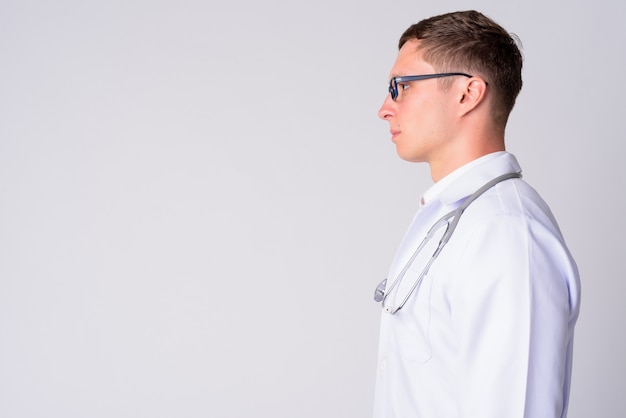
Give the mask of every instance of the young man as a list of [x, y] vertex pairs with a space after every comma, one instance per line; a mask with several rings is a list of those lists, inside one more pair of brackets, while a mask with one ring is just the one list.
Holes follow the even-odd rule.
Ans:
[[392, 140], [401, 159], [429, 164], [434, 185], [421, 196], [420, 206], [393, 261], [387, 280], [377, 287], [376, 298], [383, 306], [374, 417], [399, 418], [543, 418], [566, 417], [570, 383], [574, 326], [579, 312], [579, 274], [550, 209], [537, 193], [520, 178], [521, 169], [514, 156], [505, 151], [504, 137], [505, 125], [521, 87], [522, 56], [514, 39], [499, 25], [476, 11], [466, 11], [432, 17], [409, 27], [400, 38], [398, 56], [391, 72], [389, 92], [378, 115], [389, 123]]

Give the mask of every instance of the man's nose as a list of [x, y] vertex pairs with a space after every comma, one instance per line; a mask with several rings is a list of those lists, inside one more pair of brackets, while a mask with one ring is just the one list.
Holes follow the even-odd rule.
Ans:
[[388, 94], [385, 99], [380, 109], [379, 108], [378, 115], [380, 119], [386, 120], [393, 116], [395, 114], [394, 105], [395, 102], [391, 99], [391, 95], [389, 94]]

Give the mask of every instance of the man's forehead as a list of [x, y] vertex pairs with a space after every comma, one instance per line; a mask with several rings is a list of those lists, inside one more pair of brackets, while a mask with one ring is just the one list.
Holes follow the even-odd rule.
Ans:
[[412, 74], [421, 71], [431, 71], [433, 68], [430, 64], [423, 60], [422, 51], [418, 49], [419, 40], [411, 40], [404, 44], [399, 51], [395, 62], [391, 71], [391, 77], [402, 76]]

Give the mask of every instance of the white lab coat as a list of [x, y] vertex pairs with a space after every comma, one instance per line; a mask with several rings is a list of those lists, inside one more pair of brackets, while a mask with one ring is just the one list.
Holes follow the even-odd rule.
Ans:
[[[497, 184], [472, 203], [464, 213], [451, 239], [404, 307], [394, 315], [382, 312], [374, 414], [376, 418], [561, 418], [566, 417], [570, 383], [574, 327], [579, 311], [580, 286], [577, 268], [548, 207], [536, 192], [521, 179], [511, 179]], [[515, 157], [507, 152], [499, 152], [481, 158], [461, 168], [437, 183], [422, 196], [422, 204], [399, 248], [388, 275], [388, 286], [402, 269], [426, 232], [436, 220], [462, 203], [464, 199], [493, 178], [509, 172], [522, 172]], [[400, 284], [399, 295], [411, 283], [433, 251], [429, 250], [416, 259]]]

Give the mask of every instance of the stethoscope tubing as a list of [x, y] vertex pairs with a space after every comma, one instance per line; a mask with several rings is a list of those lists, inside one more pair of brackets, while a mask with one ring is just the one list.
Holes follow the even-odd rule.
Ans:
[[[478, 189], [471, 195], [457, 208], [447, 213], [437, 220], [429, 230], [419, 246], [418, 246], [388, 289], [385, 287], [387, 279], [383, 280], [376, 289], [374, 298], [377, 302], [381, 302], [384, 310], [389, 313], [394, 314], [402, 308], [415, 290], [421, 283], [432, 265], [448, 242], [457, 226], [461, 216], [470, 204], [492, 187], [501, 182], [509, 179], [522, 177], [521, 173], [517, 172], [510, 172], [497, 177], [488, 182]], [[436, 231], [440, 229], [446, 222], [448, 225], [434, 252], [421, 272], [418, 278], [400, 304], [395, 308], [385, 307], [385, 301], [387, 297], [400, 282], [414, 261], [417, 256], [432, 237]], [[450, 223], [449, 218], [453, 218]]]

